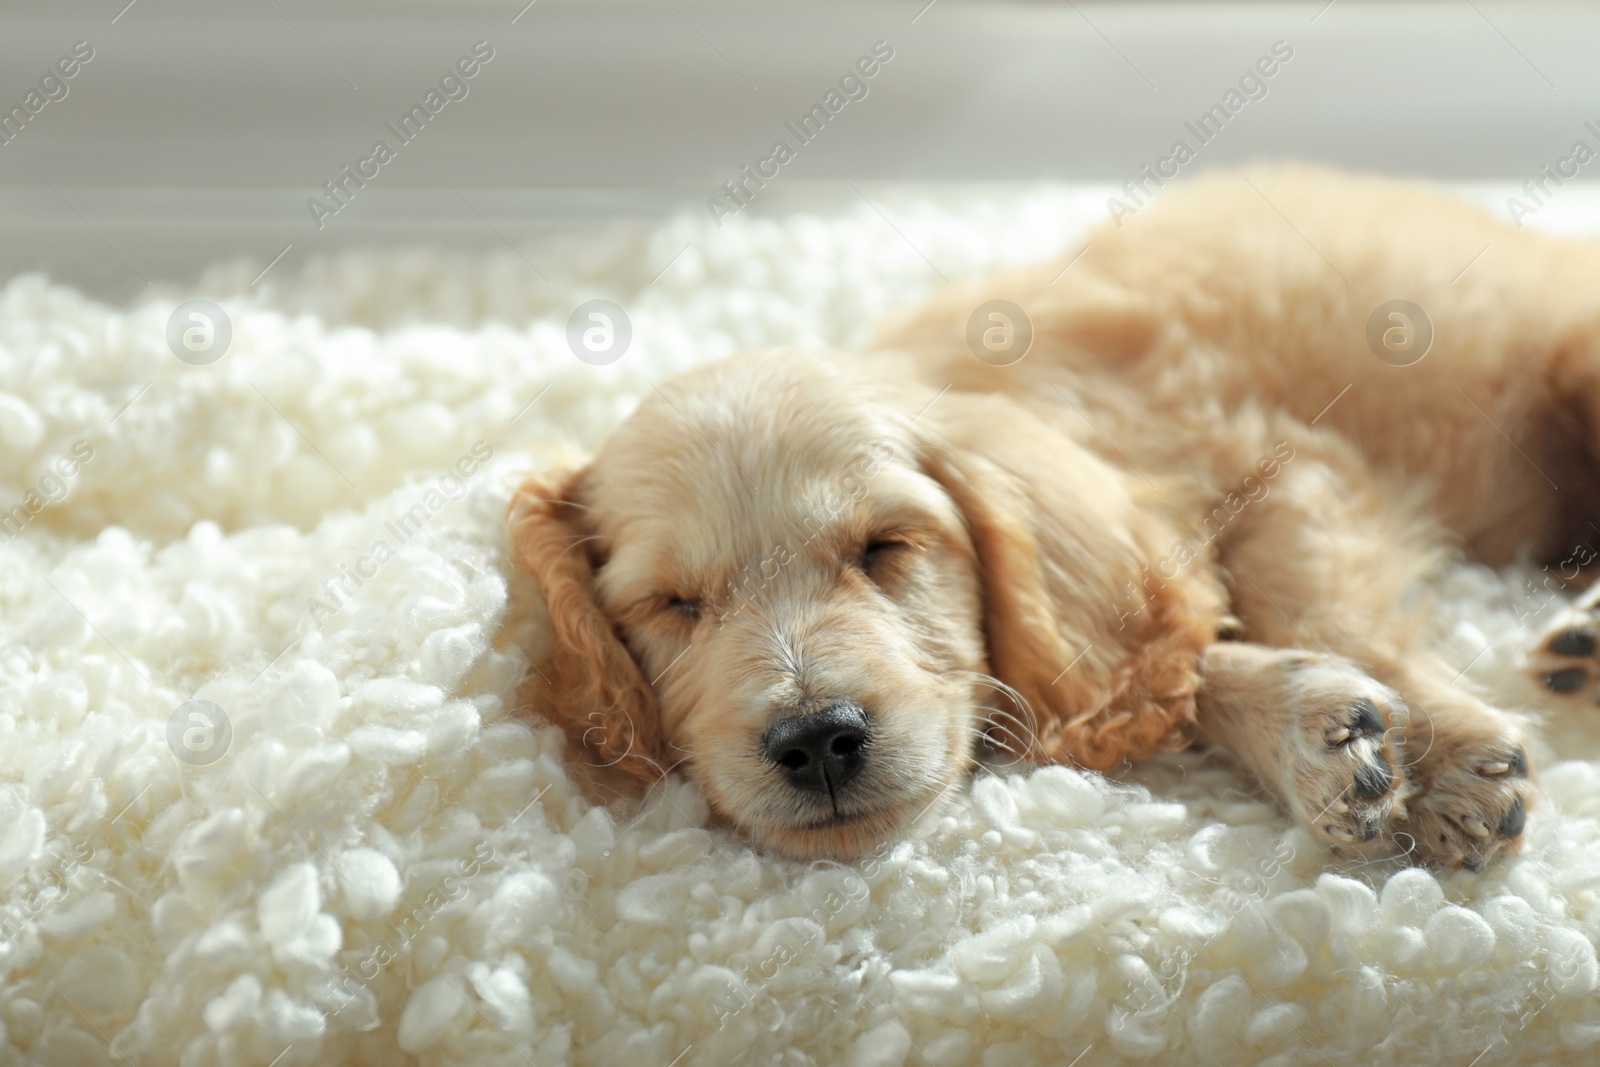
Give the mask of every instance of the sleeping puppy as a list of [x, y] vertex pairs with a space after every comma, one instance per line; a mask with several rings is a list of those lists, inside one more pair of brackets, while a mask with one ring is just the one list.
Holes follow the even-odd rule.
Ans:
[[[1517, 847], [1535, 793], [1518, 721], [1478, 697], [1427, 641], [1427, 583], [1455, 551], [1498, 566], [1522, 551], [1569, 562], [1600, 521], [1600, 250], [1519, 230], [1420, 187], [1304, 170], [1271, 170], [1202, 180], [1043, 266], [953, 289], [886, 327], [867, 353], [756, 352], [700, 367], [659, 387], [582, 468], [530, 476], [511, 506], [512, 551], [540, 585], [553, 625], [541, 710], [596, 762], [645, 782], [679, 769], [695, 779], [713, 809], [763, 847], [789, 856], [850, 858], [893, 836], [964, 781], [984, 747], [1100, 770], [1198, 743], [1228, 752], [1275, 792], [1294, 819], [1332, 851], [1475, 869]], [[1531, 670], [1560, 697], [1593, 704], [1599, 629], [1582, 602], [1531, 656]]]

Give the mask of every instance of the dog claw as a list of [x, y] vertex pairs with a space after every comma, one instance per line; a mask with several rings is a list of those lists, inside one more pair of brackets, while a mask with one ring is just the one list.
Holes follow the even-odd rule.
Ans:
[[1370, 699], [1358, 698], [1350, 707], [1352, 717], [1347, 724], [1329, 731], [1326, 735], [1326, 741], [1330, 747], [1339, 747], [1354, 738], [1382, 735], [1385, 728], [1383, 719], [1377, 707]]
[[1490, 836], [1491, 831], [1487, 824], [1475, 817], [1468, 817], [1463, 824], [1466, 830], [1474, 836], [1482, 838]]

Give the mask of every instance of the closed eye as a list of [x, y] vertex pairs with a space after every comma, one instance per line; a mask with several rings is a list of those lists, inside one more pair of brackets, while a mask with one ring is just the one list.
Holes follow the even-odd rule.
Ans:
[[869, 577], [880, 577], [897, 556], [912, 547], [909, 542], [891, 537], [869, 539], [862, 548], [857, 564], [860, 570]]
[[666, 611], [688, 621], [697, 621], [701, 615], [701, 604], [697, 599], [677, 596], [670, 596], [664, 600], [664, 607]]

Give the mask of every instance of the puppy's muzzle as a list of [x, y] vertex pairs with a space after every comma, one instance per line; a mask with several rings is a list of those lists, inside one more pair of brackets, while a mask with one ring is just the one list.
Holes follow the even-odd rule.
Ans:
[[773, 723], [762, 740], [763, 756], [776, 767], [790, 785], [800, 791], [827, 795], [836, 793], [858, 775], [866, 764], [871, 737], [871, 725], [863, 708], [851, 702], [836, 702], [815, 713], [785, 717]]

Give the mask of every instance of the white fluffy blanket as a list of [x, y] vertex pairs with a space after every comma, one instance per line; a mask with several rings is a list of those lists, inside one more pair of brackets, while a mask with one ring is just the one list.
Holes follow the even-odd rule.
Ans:
[[[1593, 1063], [1600, 1054], [1600, 714], [1559, 716], [1523, 858], [1480, 876], [1334, 864], [1219, 758], [1176, 756], [1114, 780], [1059, 768], [987, 776], [910, 838], [856, 866], [777, 862], [704, 825], [704, 803], [679, 781], [627, 819], [584, 803], [563, 771], [558, 733], [518, 709], [518, 686], [545, 639], [537, 591], [507, 563], [502, 517], [509, 477], [565, 443], [590, 448], [661, 378], [741, 346], [860, 343], [879, 317], [953, 277], [1051, 254], [1104, 207], [1084, 190], [1043, 189], [983, 199], [882, 194], [831, 217], [678, 219], [556, 233], [486, 256], [384, 253], [280, 264], [253, 288], [261, 263], [217, 267], [194, 292], [160, 291], [119, 310], [30, 276], [0, 293], [0, 505], [42, 503], [0, 550], [0, 1064], [256, 1064], [933, 1065]], [[1538, 702], [1511, 667], [1556, 602], [1533, 575], [1460, 567], [1443, 588], [1441, 637], [1472, 679], [1510, 706]], [[635, 337], [624, 359], [603, 368], [577, 361], [564, 342], [568, 311], [595, 295], [627, 307]], [[193, 295], [218, 301], [232, 318], [231, 351], [209, 367], [180, 363], [165, 341], [169, 313]], [[201, 699], [227, 719], [191, 719]]]

